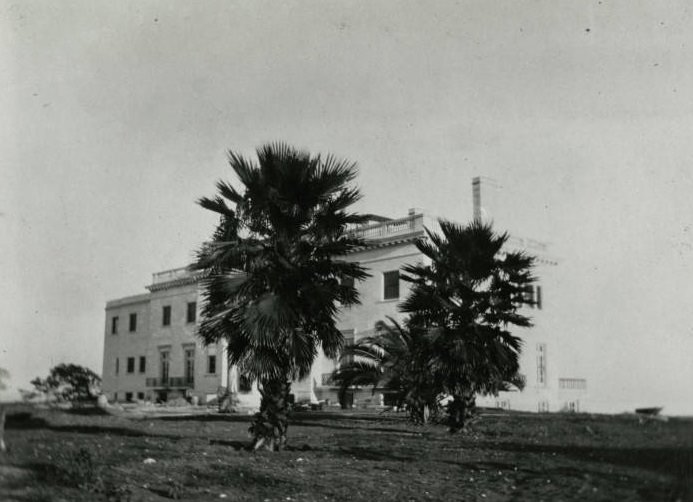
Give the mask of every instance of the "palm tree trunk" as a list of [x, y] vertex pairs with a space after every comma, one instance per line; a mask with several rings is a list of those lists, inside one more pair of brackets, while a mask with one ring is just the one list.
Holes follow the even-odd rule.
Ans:
[[263, 447], [268, 450], [273, 451], [281, 450], [285, 446], [287, 438], [290, 387], [291, 382], [287, 379], [276, 379], [262, 381], [260, 386], [261, 400], [260, 410], [255, 416], [254, 421], [249, 430], [254, 438], [252, 449], [256, 450]]
[[449, 431], [451, 433], [455, 433], [466, 428], [470, 420], [475, 414], [476, 410], [475, 401], [475, 393], [471, 391], [463, 391], [460, 395], [452, 395], [453, 399], [447, 406]]

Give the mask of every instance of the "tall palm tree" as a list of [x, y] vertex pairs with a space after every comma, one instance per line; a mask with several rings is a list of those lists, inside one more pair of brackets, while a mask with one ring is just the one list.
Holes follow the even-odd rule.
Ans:
[[313, 156], [282, 143], [271, 143], [258, 148], [256, 162], [231, 151], [228, 156], [230, 165], [243, 187], [239, 190], [222, 180], [217, 183], [218, 195], [200, 199], [200, 206], [219, 214], [220, 219], [211, 241], [203, 245], [192, 268], [202, 272], [203, 309], [199, 335], [206, 344], [227, 340], [229, 361], [250, 379], [257, 381], [262, 404], [251, 428], [255, 448], [280, 449], [285, 443], [288, 424], [288, 399], [292, 380], [307, 377], [320, 347], [328, 357], [337, 357], [344, 343], [335, 321], [339, 307], [358, 303], [358, 296], [351, 279], [362, 280], [368, 275], [359, 264], [344, 261], [343, 257], [364, 242], [346, 231], [348, 226], [365, 222], [364, 217], [350, 211], [350, 206], [361, 198], [358, 189], [351, 186], [356, 174], [356, 164], [330, 156]]
[[423, 330], [403, 325], [388, 316], [390, 324], [380, 321], [376, 324], [376, 332], [375, 336], [361, 338], [352, 345], [345, 347], [340, 358], [340, 366], [333, 374], [333, 379], [339, 386], [340, 397], [352, 386], [371, 386], [374, 393], [378, 388], [387, 391], [399, 406], [406, 406], [412, 420], [416, 423], [426, 423], [431, 415], [437, 412], [440, 385], [435, 380], [435, 375], [431, 367], [431, 349], [429, 338]]
[[401, 311], [410, 314], [410, 326], [418, 326], [426, 330], [434, 347], [435, 371], [440, 375], [445, 391], [453, 397], [448, 406], [448, 419], [451, 432], [462, 429], [474, 412], [476, 393], [495, 394], [511, 383], [518, 383], [519, 357], [522, 341], [508, 330], [512, 327], [530, 327], [532, 321], [517, 310], [525, 301], [526, 288], [535, 280], [532, 273], [534, 258], [522, 252], [506, 252], [503, 248], [508, 238], [507, 233], [496, 235], [491, 226], [476, 220], [464, 227], [445, 220], [439, 220], [441, 235], [427, 230], [427, 238], [419, 241], [416, 246], [429, 259], [430, 264], [414, 264], [403, 267], [404, 279], [412, 283], [410, 295], [400, 306]]

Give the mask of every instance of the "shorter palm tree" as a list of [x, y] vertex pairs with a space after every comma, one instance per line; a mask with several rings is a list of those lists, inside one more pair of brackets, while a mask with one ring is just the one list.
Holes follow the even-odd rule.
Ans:
[[333, 374], [333, 379], [339, 386], [340, 401], [349, 388], [355, 386], [372, 386], [374, 394], [378, 389], [384, 390], [397, 405], [406, 407], [414, 423], [425, 423], [437, 412], [440, 385], [435, 382], [435, 375], [431, 366], [433, 362], [430, 341], [424, 330], [402, 325], [388, 316], [389, 324], [381, 321], [376, 324], [376, 335], [360, 339], [343, 350], [340, 359], [340, 366]]
[[517, 311], [525, 301], [526, 288], [535, 280], [531, 272], [534, 259], [522, 252], [508, 252], [504, 248], [509, 235], [495, 233], [490, 225], [477, 220], [465, 226], [440, 219], [441, 235], [427, 230], [427, 238], [417, 242], [417, 247], [429, 260], [430, 264], [406, 265], [404, 279], [412, 283], [410, 294], [400, 306], [401, 311], [410, 315], [409, 327], [424, 330], [430, 338], [434, 356], [433, 366], [446, 391], [452, 398], [447, 407], [449, 424], [451, 432], [463, 429], [475, 410], [475, 395], [480, 394], [496, 394], [510, 383], [518, 381], [519, 357], [522, 341], [509, 330], [509, 327], [531, 327], [531, 320]]

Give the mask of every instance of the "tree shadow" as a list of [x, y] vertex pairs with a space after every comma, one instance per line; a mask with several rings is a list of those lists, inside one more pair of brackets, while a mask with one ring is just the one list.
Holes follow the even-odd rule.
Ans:
[[597, 462], [644, 469], [660, 474], [686, 476], [693, 481], [693, 447], [682, 446], [678, 448], [673, 447], [659, 448], [610, 448], [587, 446], [565, 445], [544, 445], [511, 442], [507, 443], [498, 443], [488, 447], [495, 449], [518, 453], [547, 454], [557, 454], [583, 462]]
[[237, 451], [246, 450], [244, 451], [249, 451], [251, 447], [252, 443], [249, 441], [247, 442], [228, 440], [209, 439], [209, 445], [215, 445], [226, 446], [231, 447]]
[[367, 427], [369, 426], [362, 427], [355, 425], [347, 425], [331, 424], [319, 422], [300, 421], [290, 420], [289, 425], [292, 427], [314, 427], [337, 430], [360, 430], [369, 432], [383, 432], [409, 436], [417, 436], [421, 434], [420, 432], [410, 431], [404, 429], [384, 427]]
[[77, 407], [64, 410], [60, 410], [65, 413], [73, 415], [86, 416], [106, 416], [111, 415], [108, 411], [104, 409], [97, 406], [81, 406]]
[[[656, 448], [611, 448], [569, 445], [540, 445], [510, 442], [493, 445], [493, 449], [525, 454], [555, 454], [578, 461], [585, 465], [592, 463], [604, 463], [623, 467], [647, 470], [657, 475], [669, 476], [674, 484], [666, 488], [666, 493], [661, 493], [661, 489], [645, 486], [638, 490], [644, 500], [660, 500], [693, 501], [693, 447], [688, 446]], [[585, 472], [584, 468], [579, 471], [564, 467], [556, 467], [556, 474], [564, 474], [576, 475], [580, 472]], [[612, 475], [590, 471], [590, 475], [612, 479]]]
[[81, 424], [67, 425], [56, 425], [41, 417], [34, 416], [29, 413], [23, 412], [24, 413], [6, 416], [5, 430], [38, 430], [43, 429], [58, 432], [85, 434], [107, 434], [128, 437], [145, 437], [162, 438], [174, 440], [179, 440], [184, 437], [176, 435], [152, 433], [124, 427], [117, 427], [97, 425], [85, 425]]
[[250, 423], [253, 419], [253, 415], [227, 414], [220, 414], [218, 415], [211, 415], [167, 416], [162, 416], [154, 418], [155, 420], [159, 420], [167, 422], [180, 422], [184, 421], [203, 422], [222, 422], [245, 423]]

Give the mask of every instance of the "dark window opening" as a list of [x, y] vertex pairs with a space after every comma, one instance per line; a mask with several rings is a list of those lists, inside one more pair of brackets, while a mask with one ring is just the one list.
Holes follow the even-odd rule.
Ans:
[[185, 350], [185, 356], [184, 375], [186, 383], [192, 383], [194, 380], [195, 353], [194, 349]]
[[391, 299], [395, 299], [399, 298], [399, 271], [391, 271], [383, 273], [384, 285], [384, 289], [383, 298], [386, 300]]
[[118, 323], [119, 319], [118, 316], [114, 316], [112, 319], [111, 329], [111, 333], [113, 334], [117, 334], [118, 332]]
[[164, 384], [168, 382], [169, 374], [169, 362], [170, 364], [169, 352], [165, 351], [160, 353], [160, 375], [161, 379]]
[[116, 358], [115, 361], [115, 375], [118, 375], [119, 373], [119, 358]]
[[135, 358], [133, 357], [128, 357], [127, 360], [127, 373], [134, 373], [135, 369]]
[[535, 300], [536, 302], [536, 306], [538, 309], [542, 309], [543, 304], [542, 303], [542, 287], [540, 286], [536, 286], [536, 296]]
[[238, 384], [239, 392], [241, 392], [246, 393], [251, 391], [252, 389], [252, 380], [248, 377], [245, 375], [240, 375], [238, 380]]
[[162, 325], [165, 326], [169, 326], [171, 323], [171, 306], [164, 306], [162, 312]]
[[125, 394], [125, 398], [127, 402], [132, 402], [133, 397], [133, 393], [131, 392], [126, 392]]
[[138, 392], [137, 395], [137, 399], [141, 401], [143, 401], [145, 398], [145, 396], [144, 392]]
[[139, 371], [140, 373], [144, 373], [146, 370], [146, 357], [144, 356], [140, 356], [139, 361]]
[[207, 373], [210, 374], [215, 374], [216, 372], [216, 356], [214, 355], [209, 355], [207, 361]]
[[137, 314], [132, 312], [129, 316], [129, 331], [131, 332], [135, 332], [137, 328]]
[[524, 292], [523, 299], [524, 303], [533, 308], [534, 308], [535, 304], [535, 300], [534, 287], [533, 285], [528, 285], [524, 287]]
[[197, 306], [196, 302], [189, 302], [187, 305], [187, 323], [194, 323], [196, 320], [196, 314]]

